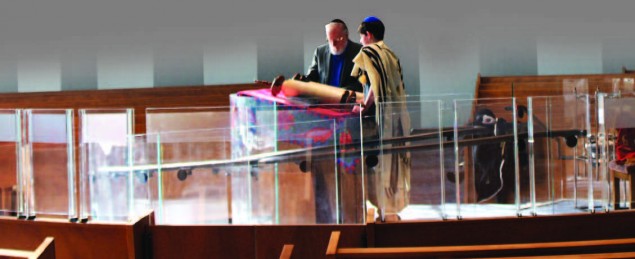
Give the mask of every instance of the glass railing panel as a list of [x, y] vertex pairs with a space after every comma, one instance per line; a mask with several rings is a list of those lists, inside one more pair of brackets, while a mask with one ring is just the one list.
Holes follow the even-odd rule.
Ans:
[[23, 203], [19, 203], [18, 196], [18, 184], [19, 180], [18, 173], [18, 147], [20, 132], [20, 124], [19, 111], [11, 109], [0, 109], [0, 148], [3, 155], [0, 165], [0, 215], [5, 216], [17, 216], [19, 207], [23, 209]]
[[[332, 110], [340, 111], [340, 115], [335, 117], [329, 117], [333, 120], [334, 130], [333, 139], [328, 141], [333, 141], [335, 148], [330, 150], [336, 151], [336, 155], [333, 160], [324, 160], [335, 165], [335, 175], [337, 195], [336, 200], [339, 210], [337, 219], [335, 222], [339, 224], [362, 224], [366, 222], [366, 218], [367, 208], [366, 204], [367, 196], [367, 174], [366, 161], [370, 154], [365, 151], [368, 147], [363, 144], [365, 134], [361, 126], [363, 123], [359, 113], [349, 113], [355, 105], [336, 105], [325, 108]], [[322, 146], [325, 144], [313, 142], [313, 146]]]
[[455, 114], [454, 141], [455, 161], [454, 166], [456, 193], [456, 217], [461, 218], [470, 218], [512, 216], [528, 213], [523, 205], [529, 201], [521, 200], [523, 193], [528, 192], [528, 165], [523, 161], [519, 159], [520, 153], [525, 151], [519, 149], [517, 132], [518, 120], [516, 103], [514, 98], [493, 98], [487, 99], [454, 100]]
[[[292, 123], [281, 122], [277, 124], [277, 129], [274, 157], [262, 158], [256, 163], [251, 163], [250, 172], [256, 180], [262, 180], [271, 179], [274, 184], [270, 187], [265, 185], [254, 185], [253, 191], [262, 191], [273, 194], [273, 214], [269, 215], [261, 214], [267, 218], [271, 217], [271, 224], [334, 224], [341, 223], [344, 213], [341, 201], [342, 190], [338, 188], [343, 172], [338, 172], [336, 126], [334, 120], [308, 121]], [[269, 156], [270, 152], [259, 152], [257, 156]], [[298, 113], [289, 111], [286, 115], [302, 116]], [[266, 201], [259, 200], [261, 204], [266, 204]], [[352, 190], [357, 186], [349, 186]], [[283, 110], [279, 115], [286, 114]]]
[[156, 194], [153, 199], [157, 224], [225, 224], [232, 223], [232, 212], [231, 203], [232, 193], [231, 184], [234, 170], [238, 172], [245, 170], [244, 164], [231, 164], [231, 130], [227, 128], [205, 129], [186, 131], [158, 132], [160, 143], [158, 152], [161, 156], [158, 172], [156, 176], [156, 189], [152, 192]]
[[160, 108], [146, 108], [146, 133], [150, 133], [176, 131], [188, 131], [228, 127], [231, 122], [230, 106], [219, 106], [217, 107], [182, 107]]
[[[91, 219], [95, 221], [122, 222], [128, 222], [133, 221], [148, 213], [152, 206], [153, 189], [149, 185], [154, 182], [153, 177], [158, 174], [159, 166], [157, 151], [157, 146], [159, 142], [158, 135], [129, 135], [124, 146], [112, 146], [109, 154], [101, 156], [95, 175], [91, 176], [95, 186], [91, 186]], [[100, 149], [103, 145], [99, 144], [95, 145]]]
[[418, 101], [413, 100], [399, 103], [379, 103], [381, 120], [366, 123], [368, 124], [381, 122], [382, 127], [378, 127], [379, 141], [379, 152], [377, 165], [367, 170], [368, 190], [371, 203], [379, 207], [380, 218], [390, 220], [391, 214], [397, 214], [401, 220], [436, 219], [445, 219], [447, 215], [445, 203], [455, 203], [452, 191], [450, 182], [447, 178], [445, 167], [446, 160], [444, 142], [446, 138], [452, 138], [452, 127], [447, 128], [444, 136], [442, 112], [443, 101], [432, 101], [428, 100]]
[[[269, 150], [259, 149], [248, 154], [236, 157], [233, 148], [244, 148], [244, 143], [232, 138], [232, 131], [243, 130], [257, 136], [262, 133], [270, 135], [272, 126], [266, 125], [247, 127], [245, 129], [227, 128], [160, 133], [161, 144], [159, 154], [161, 154], [155, 202], [158, 224], [316, 224], [315, 197], [311, 174], [313, 156], [324, 162], [335, 157], [333, 142], [323, 142], [324, 136], [332, 136], [334, 127], [332, 120], [294, 123], [281, 123], [276, 125], [279, 129], [275, 135], [260, 136], [276, 148]], [[334, 174], [332, 167], [324, 178], [329, 181], [333, 181]], [[320, 195], [337, 196], [334, 189], [331, 193], [325, 192]], [[334, 202], [330, 207], [338, 208]], [[321, 146], [315, 147], [317, 141]]]
[[[454, 123], [454, 112], [453, 101], [457, 99], [463, 100], [470, 99], [474, 99], [473, 95], [469, 94], [445, 93], [439, 93], [437, 94], [407, 95], [405, 101], [410, 103], [414, 102], [429, 101], [440, 101], [441, 107], [441, 123], [444, 128], [452, 128]], [[437, 123], [429, 120], [415, 117], [410, 120], [413, 125], [420, 125], [423, 127], [434, 127]]]
[[614, 95], [619, 95], [617, 96], [624, 95], [628, 96], [630, 95], [632, 96], [635, 92], [635, 78], [631, 77], [624, 77], [622, 78], [613, 78], [612, 81], [612, 88], [609, 92], [605, 92], [609, 94], [609, 96]]
[[[232, 110], [233, 116], [232, 126], [236, 129], [233, 139], [233, 157], [245, 156], [278, 150], [286, 141], [271, 142], [272, 136], [285, 137], [290, 132], [299, 136], [310, 134], [315, 138], [310, 145], [313, 149], [336, 148], [340, 149], [336, 156], [328, 159], [318, 153], [314, 153], [312, 160], [317, 159], [322, 162], [312, 164], [303, 178], [316, 190], [311, 198], [313, 205], [309, 211], [315, 214], [313, 223], [323, 224], [360, 223], [365, 221], [364, 200], [363, 171], [360, 138], [361, 134], [359, 114], [352, 113], [354, 105], [350, 104], [318, 105], [306, 105], [274, 104], [266, 100], [260, 100], [253, 97], [242, 97], [234, 97]], [[330, 133], [325, 126], [303, 122], [319, 121], [330, 120], [334, 123]], [[262, 132], [253, 132], [246, 130], [257, 125]], [[290, 123], [304, 126], [291, 128], [284, 126]]]
[[22, 130], [26, 143], [23, 155], [25, 155], [23, 173], [28, 178], [32, 178], [28, 181], [27, 188], [31, 188], [30, 194], [26, 201], [31, 209], [28, 213], [29, 217], [39, 216], [48, 217], [67, 217], [72, 220], [77, 219], [77, 205], [76, 198], [74, 142], [73, 137], [74, 118], [72, 109], [29, 109], [24, 111], [22, 119], [23, 125]]
[[[364, 223], [364, 192], [361, 162], [360, 115], [352, 113], [353, 105], [341, 106], [337, 105], [293, 107], [244, 103], [232, 107], [231, 127], [183, 131], [168, 131], [158, 133], [160, 154], [158, 167], [161, 172], [157, 178], [157, 188], [151, 191], [158, 224], [283, 224]], [[155, 179], [150, 177], [152, 187]]]
[[[80, 220], [85, 221], [90, 219], [100, 221], [117, 221], [126, 222], [130, 220], [134, 220], [131, 203], [128, 198], [135, 180], [140, 178], [130, 177], [132, 173], [127, 169], [120, 168], [131, 165], [132, 160], [128, 160], [134, 150], [134, 142], [135, 138], [131, 137], [134, 130], [134, 109], [81, 109], [78, 111], [80, 122], [79, 136], [80, 178], [79, 190], [80, 196]], [[108, 170], [109, 167], [118, 167], [118, 170]]]
[[[278, 96], [272, 96], [266, 88], [260, 90], [244, 91], [230, 97], [232, 108], [232, 127], [244, 130], [244, 126], [271, 125], [272, 133], [266, 134], [253, 134], [243, 130], [237, 132], [234, 137], [235, 143], [239, 143], [243, 147], [233, 149], [234, 156], [239, 156], [263, 152], [277, 148], [262, 140], [262, 136], [274, 136], [273, 129], [280, 129], [276, 124], [287, 123], [294, 123], [330, 119], [335, 121], [335, 134], [327, 141], [346, 142], [352, 142], [356, 144], [346, 144], [345, 148], [356, 146], [354, 150], [339, 153], [337, 160], [319, 163], [317, 168], [312, 168], [310, 176], [316, 190], [331, 193], [330, 190], [336, 190], [338, 195], [333, 198], [317, 194], [315, 199], [316, 223], [359, 223], [365, 221], [365, 213], [363, 175], [364, 169], [362, 155], [360, 138], [361, 132], [359, 114], [351, 113], [355, 104], [316, 104], [314, 99], [302, 97], [285, 98]], [[321, 178], [331, 172], [331, 167], [338, 171], [333, 181], [327, 181]], [[312, 128], [306, 128], [307, 133], [316, 130]], [[331, 206], [336, 201], [340, 207]], [[334, 210], [338, 215], [332, 216]], [[337, 163], [332, 165], [327, 163]]]
[[605, 209], [622, 209], [626, 208], [633, 209], [634, 205], [632, 198], [632, 183], [620, 179], [620, 174], [624, 180], [624, 175], [632, 175], [635, 162], [633, 158], [635, 153], [635, 97], [631, 96], [614, 96], [599, 94], [597, 103], [598, 111], [598, 132], [597, 143], [601, 150], [599, 158], [599, 164], [603, 190], [603, 201], [605, 201]]
[[128, 171], [127, 180], [127, 202], [128, 218], [133, 220], [149, 213], [154, 207], [153, 200], [157, 195], [157, 190], [153, 188], [156, 184], [160, 170], [161, 159], [160, 146], [162, 141], [159, 134], [140, 134], [129, 137], [128, 148], [128, 164], [134, 168]]
[[572, 95], [528, 98], [528, 147], [531, 151], [530, 164], [530, 181], [533, 202], [532, 212], [539, 215], [550, 214], [561, 214], [582, 213], [595, 210], [593, 209], [601, 203], [594, 204], [596, 199], [600, 198], [598, 190], [599, 184], [594, 164], [598, 155], [596, 145], [590, 142], [592, 138], [590, 106], [590, 100], [588, 95]]

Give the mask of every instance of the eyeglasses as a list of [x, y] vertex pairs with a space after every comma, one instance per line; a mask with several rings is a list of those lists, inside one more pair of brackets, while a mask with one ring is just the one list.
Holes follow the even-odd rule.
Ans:
[[[340, 42], [345, 41], [346, 37], [345, 39], [345, 36], [341, 36], [336, 38], [335, 38], [331, 41], [336, 42]], [[329, 41], [328, 37], [327, 40], [328, 41]]]

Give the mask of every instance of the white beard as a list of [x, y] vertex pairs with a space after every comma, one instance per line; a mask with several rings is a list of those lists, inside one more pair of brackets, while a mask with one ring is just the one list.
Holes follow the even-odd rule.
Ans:
[[330, 46], [329, 47], [330, 53], [333, 55], [339, 55], [343, 53], [345, 49], [346, 48], [342, 48], [340, 51], [336, 51], [336, 49]]

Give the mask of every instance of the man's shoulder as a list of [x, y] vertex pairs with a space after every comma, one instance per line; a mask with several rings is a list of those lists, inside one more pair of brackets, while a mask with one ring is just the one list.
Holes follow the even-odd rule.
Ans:
[[329, 45], [327, 44], [321, 44], [323, 45], [319, 45], [316, 49], [316, 52], [319, 53], [324, 53], [325, 51], [329, 51]]
[[362, 46], [361, 44], [355, 42], [349, 41], [350, 47], [348, 48], [350, 52], [357, 53], [361, 50]]
[[397, 57], [387, 45], [383, 44], [383, 42], [379, 42], [379, 43], [370, 44], [362, 47], [361, 49], [361, 53], [364, 53], [368, 55], [380, 55], [381, 52], [385, 55], [393, 56], [394, 58], [398, 58]]

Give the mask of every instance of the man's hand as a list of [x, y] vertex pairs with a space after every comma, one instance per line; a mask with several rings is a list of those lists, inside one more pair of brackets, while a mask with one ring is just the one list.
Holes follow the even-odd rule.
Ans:
[[298, 73], [297, 73], [291, 78], [294, 80], [296, 80], [306, 82], [308, 81], [308, 79], [305, 75]]
[[263, 80], [255, 80], [254, 82], [255, 84], [259, 84], [263, 86], [269, 87], [273, 84], [271, 82]]
[[353, 108], [352, 112], [355, 113], [360, 113], [364, 111], [363, 107], [360, 105], [355, 105]]

